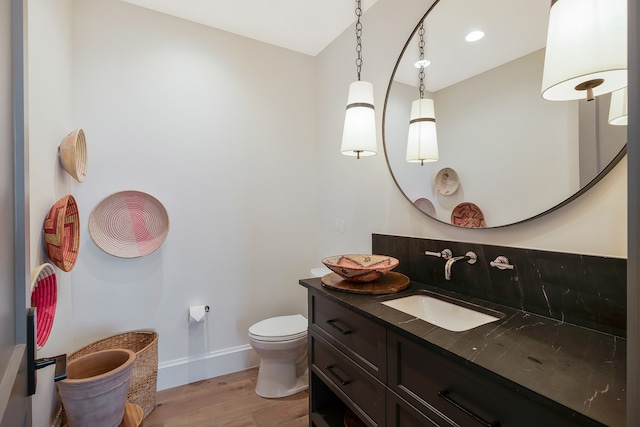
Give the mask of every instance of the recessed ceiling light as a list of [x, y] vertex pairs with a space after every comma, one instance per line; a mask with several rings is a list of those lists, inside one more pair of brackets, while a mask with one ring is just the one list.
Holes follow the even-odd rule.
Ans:
[[415, 68], [422, 68], [427, 67], [430, 65], [430, 61], [426, 59], [424, 59], [422, 60], [416, 61], [414, 64]]
[[483, 38], [485, 34], [484, 32], [477, 30], [478, 31], [473, 31], [468, 34], [465, 38], [466, 41], [471, 42], [477, 41]]

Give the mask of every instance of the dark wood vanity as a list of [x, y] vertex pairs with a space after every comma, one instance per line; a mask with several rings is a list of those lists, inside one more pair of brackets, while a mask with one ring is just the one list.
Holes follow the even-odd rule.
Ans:
[[[576, 319], [577, 324], [562, 320], [576, 312], [566, 300], [562, 309], [554, 313], [558, 319], [535, 312], [535, 301], [518, 301], [532, 311], [477, 297], [460, 291], [413, 281], [407, 289], [397, 294], [369, 295], [346, 293], [323, 287], [320, 277], [299, 281], [308, 290], [309, 322], [310, 426], [343, 426], [345, 410], [350, 409], [368, 426], [518, 426], [604, 426], [621, 427], [625, 425], [626, 339], [617, 332], [619, 326], [612, 313], [617, 312], [612, 281], [607, 282], [609, 294], [600, 305], [585, 305], [592, 312], [609, 321], [597, 331], [589, 319]], [[503, 313], [502, 319], [462, 332], [451, 332], [386, 306], [381, 302], [421, 292], [430, 292]], [[380, 244], [381, 235], [374, 238], [374, 251], [399, 256], [406, 263], [404, 273], [420, 276], [398, 247], [416, 254], [416, 241], [401, 240], [399, 246]], [[563, 272], [572, 261], [561, 254], [557, 260], [549, 255], [529, 252], [526, 259], [540, 267], [542, 258], [561, 264]], [[601, 259], [587, 260], [580, 256], [590, 277], [599, 277]], [[625, 264], [619, 260], [606, 261], [602, 270], [610, 277]], [[527, 268], [517, 252], [509, 252], [510, 258], [519, 263], [519, 271], [505, 274], [526, 276]], [[493, 258], [492, 246], [475, 246], [481, 260]], [[552, 286], [545, 282], [550, 307], [555, 304]], [[578, 279], [582, 300], [586, 299], [588, 285]], [[466, 271], [459, 265], [453, 274], [460, 280]], [[575, 295], [578, 291], [571, 287], [562, 295]], [[439, 268], [431, 272], [438, 281]], [[455, 253], [461, 250], [449, 242]], [[532, 281], [528, 291], [539, 284]], [[456, 289], [456, 282], [445, 284]]]
[[[606, 424], [601, 423], [471, 363], [413, 334], [409, 334], [350, 304], [348, 300], [364, 300], [367, 296], [343, 296], [337, 292], [323, 289], [318, 278], [299, 282], [309, 290], [310, 421], [312, 426], [343, 426], [344, 413], [348, 407], [367, 425], [372, 426], [536, 426], [601, 426]], [[368, 296], [374, 301], [381, 298]], [[490, 330], [496, 326], [486, 325]]]

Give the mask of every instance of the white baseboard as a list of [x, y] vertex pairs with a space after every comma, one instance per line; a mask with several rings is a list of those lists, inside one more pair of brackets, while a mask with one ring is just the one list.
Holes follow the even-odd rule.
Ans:
[[196, 356], [178, 359], [166, 362], [159, 363], [158, 371], [157, 386], [158, 391], [179, 386], [254, 367], [259, 365], [260, 359], [250, 345], [243, 345]]

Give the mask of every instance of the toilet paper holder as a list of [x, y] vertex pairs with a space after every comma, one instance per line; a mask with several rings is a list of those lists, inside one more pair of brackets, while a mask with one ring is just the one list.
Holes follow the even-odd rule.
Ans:
[[210, 311], [210, 307], [207, 305], [201, 306], [203, 305], [197, 305], [193, 306], [190, 306], [188, 312], [188, 321], [191, 322], [199, 323], [204, 321], [205, 315], [207, 313]]

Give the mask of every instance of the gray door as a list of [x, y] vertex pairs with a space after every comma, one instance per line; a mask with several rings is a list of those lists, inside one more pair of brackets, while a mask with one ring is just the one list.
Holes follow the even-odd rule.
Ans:
[[25, 164], [26, 160], [24, 130], [24, 72], [23, 49], [24, 9], [27, 0], [0, 0], [0, 427], [31, 427], [31, 400], [27, 395], [26, 304], [28, 235], [26, 231], [26, 181]]

